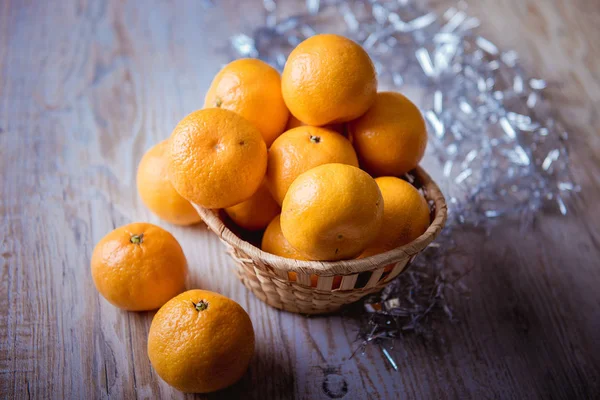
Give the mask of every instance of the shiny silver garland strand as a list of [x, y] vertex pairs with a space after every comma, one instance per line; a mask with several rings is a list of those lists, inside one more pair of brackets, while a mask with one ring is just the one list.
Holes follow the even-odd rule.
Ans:
[[448, 201], [450, 220], [441, 237], [416, 260], [408, 271], [393, 282], [380, 294], [369, 297], [362, 303], [367, 314], [358, 334], [363, 346], [372, 342], [378, 343], [391, 366], [397, 370], [397, 364], [386, 346], [394, 343], [385, 339], [402, 337], [403, 332], [431, 333], [430, 325], [425, 323], [433, 310], [443, 310], [453, 320], [453, 314], [445, 299], [447, 290], [465, 291], [445, 267], [445, 257], [455, 251], [451, 235], [462, 225], [479, 226], [489, 230], [498, 220], [515, 219], [526, 229], [543, 206], [552, 202], [563, 215], [567, 214], [566, 197], [580, 189], [572, 180], [566, 143], [567, 133], [555, 119], [542, 94], [548, 83], [541, 79], [527, 77], [518, 63], [518, 55], [513, 51], [502, 51], [491, 41], [477, 34], [479, 20], [468, 16], [464, 2], [441, 13], [423, 8], [420, 2], [407, 0], [385, 1], [329, 1], [307, 0], [305, 13], [281, 19], [277, 17], [277, 3], [272, 0], [263, 0], [266, 15], [265, 26], [258, 27], [250, 34], [237, 34], [230, 38], [235, 57], [257, 57], [282, 70], [289, 52], [301, 41], [319, 32], [340, 33], [360, 43], [369, 53], [375, 63], [381, 85], [400, 91], [415, 85], [424, 92], [420, 106], [428, 125], [430, 147], [441, 166], [440, 183]]

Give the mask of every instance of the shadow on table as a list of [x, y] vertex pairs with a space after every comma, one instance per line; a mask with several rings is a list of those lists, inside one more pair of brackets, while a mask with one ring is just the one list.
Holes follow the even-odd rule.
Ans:
[[295, 389], [295, 385], [294, 378], [290, 371], [291, 366], [282, 364], [282, 360], [275, 354], [267, 351], [257, 339], [255, 354], [248, 370], [241, 380], [229, 387], [220, 391], [206, 395], [196, 395], [192, 398], [203, 399], [266, 399], [277, 398], [286, 399], [294, 397]]

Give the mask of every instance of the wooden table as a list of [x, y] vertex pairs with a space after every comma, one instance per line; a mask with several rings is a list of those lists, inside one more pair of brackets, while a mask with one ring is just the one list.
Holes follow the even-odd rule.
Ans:
[[456, 297], [450, 300], [462, 322], [441, 324], [433, 341], [407, 335], [393, 350], [401, 371], [394, 371], [374, 346], [350, 359], [355, 347], [356, 323], [339, 316], [309, 318], [277, 311], [256, 300], [231, 274], [231, 263], [217, 239], [203, 227], [180, 228], [161, 223], [142, 206], [134, 188], [134, 171], [145, 149], [168, 135], [180, 117], [201, 106], [209, 81], [227, 59], [224, 49], [230, 33], [253, 26], [263, 17], [259, 2], [226, 2], [206, 11], [201, 2], [41, 1], [4, 0], [0, 6], [0, 274], [0, 398], [179, 398], [184, 396], [161, 381], [151, 367], [146, 352], [146, 339], [153, 313], [129, 313], [116, 310], [95, 292], [88, 263], [94, 244], [112, 228], [134, 221], [150, 221], [168, 228], [181, 242], [192, 268], [188, 286], [218, 291], [238, 301], [250, 314], [256, 330], [257, 353], [246, 376], [234, 387], [206, 398], [333, 398], [347, 385], [346, 399], [432, 398], [598, 398], [600, 394], [600, 100], [600, 4], [585, 0], [474, 0], [469, 12], [483, 19], [482, 32], [504, 49], [516, 49], [530, 74], [549, 78], [552, 103], [570, 131], [574, 173], [583, 189], [580, 197], [570, 204], [573, 213], [565, 218], [549, 213], [541, 216], [533, 229], [523, 234], [509, 225], [488, 238], [471, 232], [464, 241], [465, 262], [475, 267], [465, 282], [472, 292], [470, 299]]

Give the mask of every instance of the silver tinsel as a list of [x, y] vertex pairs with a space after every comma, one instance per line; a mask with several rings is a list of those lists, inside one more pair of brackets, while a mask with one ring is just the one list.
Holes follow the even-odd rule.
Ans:
[[[432, 248], [427, 249], [406, 273], [389, 285], [380, 295], [372, 296], [363, 303], [369, 317], [361, 328], [360, 336], [364, 344], [398, 336], [408, 330], [424, 331], [422, 323], [433, 309], [442, 309], [452, 318], [452, 311], [445, 301], [445, 289], [458, 288], [444, 268], [444, 257], [453, 252], [452, 234], [462, 225], [480, 226], [489, 230], [497, 220], [515, 219], [526, 229], [543, 206], [554, 203], [560, 213], [567, 214], [566, 197], [579, 190], [570, 173], [566, 142], [568, 134], [555, 119], [542, 93], [548, 84], [542, 79], [529, 77], [519, 65], [515, 51], [504, 51], [476, 31], [480, 21], [468, 15], [462, 2], [440, 14], [423, 6], [421, 2], [406, 0], [384, 1], [330, 1], [308, 0], [302, 14], [279, 18], [277, 3], [272, 0], [264, 0], [266, 22], [249, 34], [236, 34], [230, 39], [236, 57], [259, 57], [282, 71], [288, 53], [301, 41], [319, 32], [340, 33], [358, 42], [368, 51], [374, 62], [379, 76], [380, 87], [403, 92], [417, 92], [418, 96], [409, 96], [419, 105], [428, 124], [429, 147], [440, 166], [436, 177], [448, 200], [450, 220], [445, 231]], [[382, 351], [393, 367], [397, 364], [383, 346]]]

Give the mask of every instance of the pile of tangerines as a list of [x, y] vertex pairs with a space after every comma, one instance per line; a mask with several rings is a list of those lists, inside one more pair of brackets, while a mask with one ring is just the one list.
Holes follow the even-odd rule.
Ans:
[[[191, 113], [178, 123], [169, 139], [148, 150], [138, 166], [137, 185], [142, 200], [152, 212], [169, 223], [187, 225], [201, 221], [192, 204], [211, 209], [224, 209], [233, 222], [248, 231], [263, 231], [262, 250], [284, 257], [303, 260], [342, 260], [379, 254], [410, 242], [422, 234], [430, 224], [430, 208], [419, 191], [400, 177], [417, 166], [424, 153], [427, 141], [425, 123], [417, 107], [400, 93], [378, 92], [375, 68], [367, 53], [355, 42], [341, 36], [326, 34], [306, 39], [290, 54], [282, 74], [258, 59], [240, 59], [225, 66], [215, 77], [206, 96], [203, 109]], [[163, 229], [148, 223], [135, 223], [116, 229], [98, 243], [91, 258], [92, 275], [98, 291], [115, 306], [135, 311], [160, 309], [153, 319], [148, 338], [148, 354], [154, 369], [166, 382], [185, 392], [211, 392], [231, 385], [245, 373], [254, 350], [254, 333], [249, 316], [236, 302], [218, 294], [201, 290], [183, 292], [188, 262], [175, 238]], [[291, 272], [288, 280], [297, 280]]]

